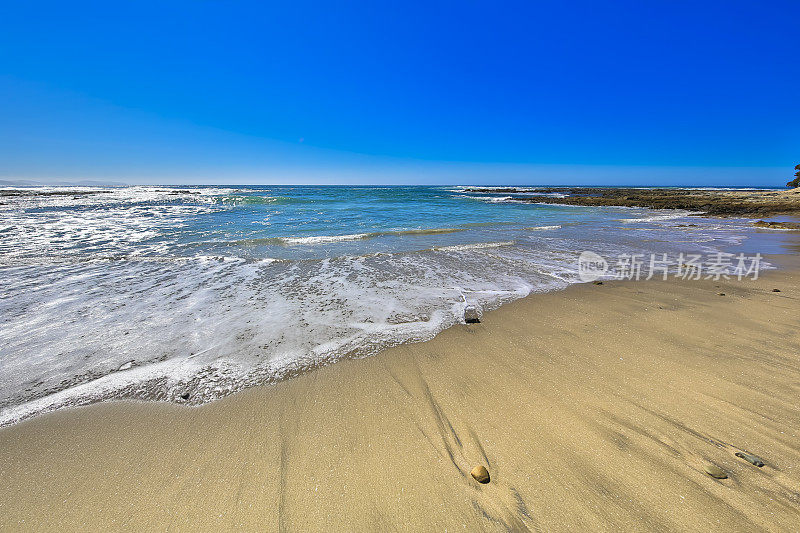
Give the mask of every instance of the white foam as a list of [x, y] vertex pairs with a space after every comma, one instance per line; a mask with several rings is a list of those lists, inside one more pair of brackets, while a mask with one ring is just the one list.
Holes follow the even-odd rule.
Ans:
[[505, 246], [510, 246], [514, 244], [514, 241], [502, 241], [500, 242], [491, 242], [479, 243], [465, 244], [446, 246], [435, 247], [434, 250], [445, 251], [458, 251], [475, 250], [500, 247]]
[[286, 245], [303, 245], [324, 244], [351, 241], [365, 239], [370, 237], [370, 234], [366, 233], [360, 233], [358, 234], [336, 235], [329, 236], [325, 235], [302, 237], [290, 237], [281, 239]]
[[658, 212], [658, 214], [634, 218], [620, 219], [620, 222], [631, 223], [638, 223], [659, 222], [672, 220], [682, 218], [693, 215], [700, 214], [699, 212], [695, 212], [682, 210], [671, 210], [668, 212]]
[[[297, 370], [332, 361], [354, 352], [365, 355], [401, 342], [426, 340], [463, 317], [462, 293], [488, 308], [505, 299], [527, 294], [536, 283], [502, 273], [481, 274], [491, 256], [465, 255], [459, 268], [434, 252], [399, 255], [388, 254], [309, 261], [274, 262], [222, 261], [212, 257], [204, 261], [161, 263], [126, 261], [102, 265], [93, 263], [33, 269], [2, 289], [12, 296], [0, 304], [0, 309], [7, 320], [3, 330], [3, 356], [0, 360], [0, 426], [66, 405], [78, 405], [101, 398], [134, 397], [149, 399], [176, 399], [188, 387], [197, 401], [205, 401], [257, 383], [268, 382]], [[449, 251], [463, 251], [514, 244], [501, 242], [444, 248]], [[445, 281], [451, 277], [460, 281], [458, 289]], [[43, 275], [50, 280], [45, 286], [36, 282]]]
[[489, 203], [522, 203], [521, 200], [510, 196], [496, 197], [482, 196], [462, 195], [463, 197], [468, 199], [477, 200]]

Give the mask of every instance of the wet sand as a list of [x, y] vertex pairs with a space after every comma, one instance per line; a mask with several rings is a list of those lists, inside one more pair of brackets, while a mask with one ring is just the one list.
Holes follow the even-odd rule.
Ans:
[[[272, 531], [454, 530], [797, 531], [800, 515], [800, 262], [792, 260], [783, 271], [766, 273], [758, 281], [689, 281], [609, 282], [571, 287], [565, 291], [528, 297], [486, 315], [482, 323], [451, 328], [430, 342], [401, 346], [371, 358], [342, 362], [275, 385], [252, 389], [197, 409], [150, 403], [108, 403], [44, 415], [0, 431], [0, 530], [249, 530]], [[481, 486], [468, 473], [479, 463], [489, 468], [491, 482]], [[733, 455], [742, 450], [761, 456], [766, 464], [761, 469]], [[712, 463], [727, 472], [728, 479], [713, 479], [703, 468]]]

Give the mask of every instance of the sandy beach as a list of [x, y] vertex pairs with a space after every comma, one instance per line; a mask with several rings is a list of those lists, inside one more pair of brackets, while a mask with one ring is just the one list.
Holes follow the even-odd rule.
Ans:
[[[55, 412], [0, 430], [0, 530], [258, 530], [262, 531], [365, 530], [495, 530], [594, 531], [598, 530], [791, 531], [800, 523], [800, 405], [799, 262], [785, 255], [782, 270], [763, 273], [759, 280], [610, 282], [573, 286], [564, 291], [530, 296], [487, 314], [481, 324], [455, 326], [428, 342], [397, 347], [370, 358], [340, 362], [273, 386], [255, 388], [196, 409], [158, 403], [117, 402]], [[469, 475], [474, 465], [486, 466], [492, 479], [482, 486]], [[741, 450], [764, 458], [760, 468], [734, 455]], [[727, 479], [713, 479], [704, 469], [712, 463], [725, 471]]]
[[5, 2], [0, 19], [0, 374], [0, 532], [597, 532], [800, 533], [800, 114], [797, 24], [800, 2], [515, 2], [498, 6], [471, 2], [245, 2]]

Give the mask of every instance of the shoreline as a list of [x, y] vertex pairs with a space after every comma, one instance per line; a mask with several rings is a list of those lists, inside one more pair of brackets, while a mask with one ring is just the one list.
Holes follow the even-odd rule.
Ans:
[[[280, 368], [278, 372], [266, 373], [268, 377], [230, 389], [220, 396], [209, 397], [192, 394], [189, 398], [182, 396], [181, 391], [196, 393], [193, 382], [196, 378], [185, 381], [183, 388], [165, 386], [166, 380], [163, 376], [145, 379], [115, 390], [113, 386], [101, 385], [100, 390], [110, 390], [111, 392], [73, 396], [76, 389], [91, 390], [97, 388], [98, 382], [113, 381], [117, 376], [113, 372], [97, 378], [20, 404], [3, 407], [7, 412], [0, 420], [0, 430], [55, 412], [110, 402], [126, 402], [166, 403], [182, 407], [198, 407], [221, 400], [252, 388], [272, 386], [283, 381], [291, 380], [330, 365], [349, 360], [357, 360], [373, 356], [406, 344], [425, 343], [445, 331], [463, 324], [455, 322], [424, 340], [408, 340], [380, 348], [377, 352], [355, 352], [334, 358], [326, 358], [308, 363], [302, 362]], [[574, 281], [562, 287], [549, 288], [542, 291], [535, 290], [525, 295], [501, 302], [483, 309], [490, 313], [501, 307], [518, 300], [555, 292], [560, 292], [574, 285], [580, 285], [586, 282]], [[774, 252], [776, 245], [782, 249], [795, 240], [791, 237], [781, 237], [781, 241], [770, 242], [759, 239], [760, 243], [770, 250], [769, 256], [775, 267], [787, 255]], [[781, 233], [787, 230], [783, 228], [759, 227], [763, 230], [777, 230]], [[800, 226], [800, 222], [783, 222], [774, 224], [787, 224]], [[752, 245], [742, 247], [738, 244], [739, 250], [751, 250]], [[630, 279], [617, 282], [630, 283]], [[129, 370], [134, 367], [119, 370]]]
[[[797, 332], [797, 295], [800, 291], [800, 261], [790, 255], [778, 257], [782, 270], [768, 271], [754, 281], [632, 281], [572, 285], [565, 290], [528, 296], [487, 313], [481, 324], [454, 326], [427, 342], [398, 346], [366, 359], [344, 360], [276, 384], [249, 389], [208, 404], [189, 408], [167, 403], [107, 402], [44, 414], [0, 430], [0, 472], [6, 481], [0, 492], [0, 529], [54, 529], [61, 527], [180, 529], [192, 527], [283, 529], [465, 528], [470, 529], [789, 529], [800, 517], [796, 488], [800, 466], [798, 390], [800, 337]], [[489, 468], [491, 483], [479, 486], [468, 474], [477, 463]], [[763, 456], [766, 465], [759, 469], [734, 456], [736, 450]], [[715, 481], [702, 470], [710, 462], [726, 470], [729, 479]]]

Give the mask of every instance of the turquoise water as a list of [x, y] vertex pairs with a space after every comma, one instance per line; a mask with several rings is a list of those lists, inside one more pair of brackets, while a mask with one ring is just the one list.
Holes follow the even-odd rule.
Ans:
[[689, 217], [687, 213], [624, 208], [594, 208], [528, 203], [542, 193], [533, 188], [514, 193], [469, 193], [464, 187], [245, 187], [19, 188], [0, 191], [0, 309], [2, 320], [0, 359], [0, 425], [58, 407], [118, 397], [201, 403], [255, 384], [268, 383], [342, 358], [371, 355], [390, 345], [427, 339], [462, 319], [466, 304], [486, 310], [537, 291], [557, 290], [577, 281], [577, 256], [586, 249], [600, 254], [706, 252], [740, 247], [752, 232], [747, 221]]

